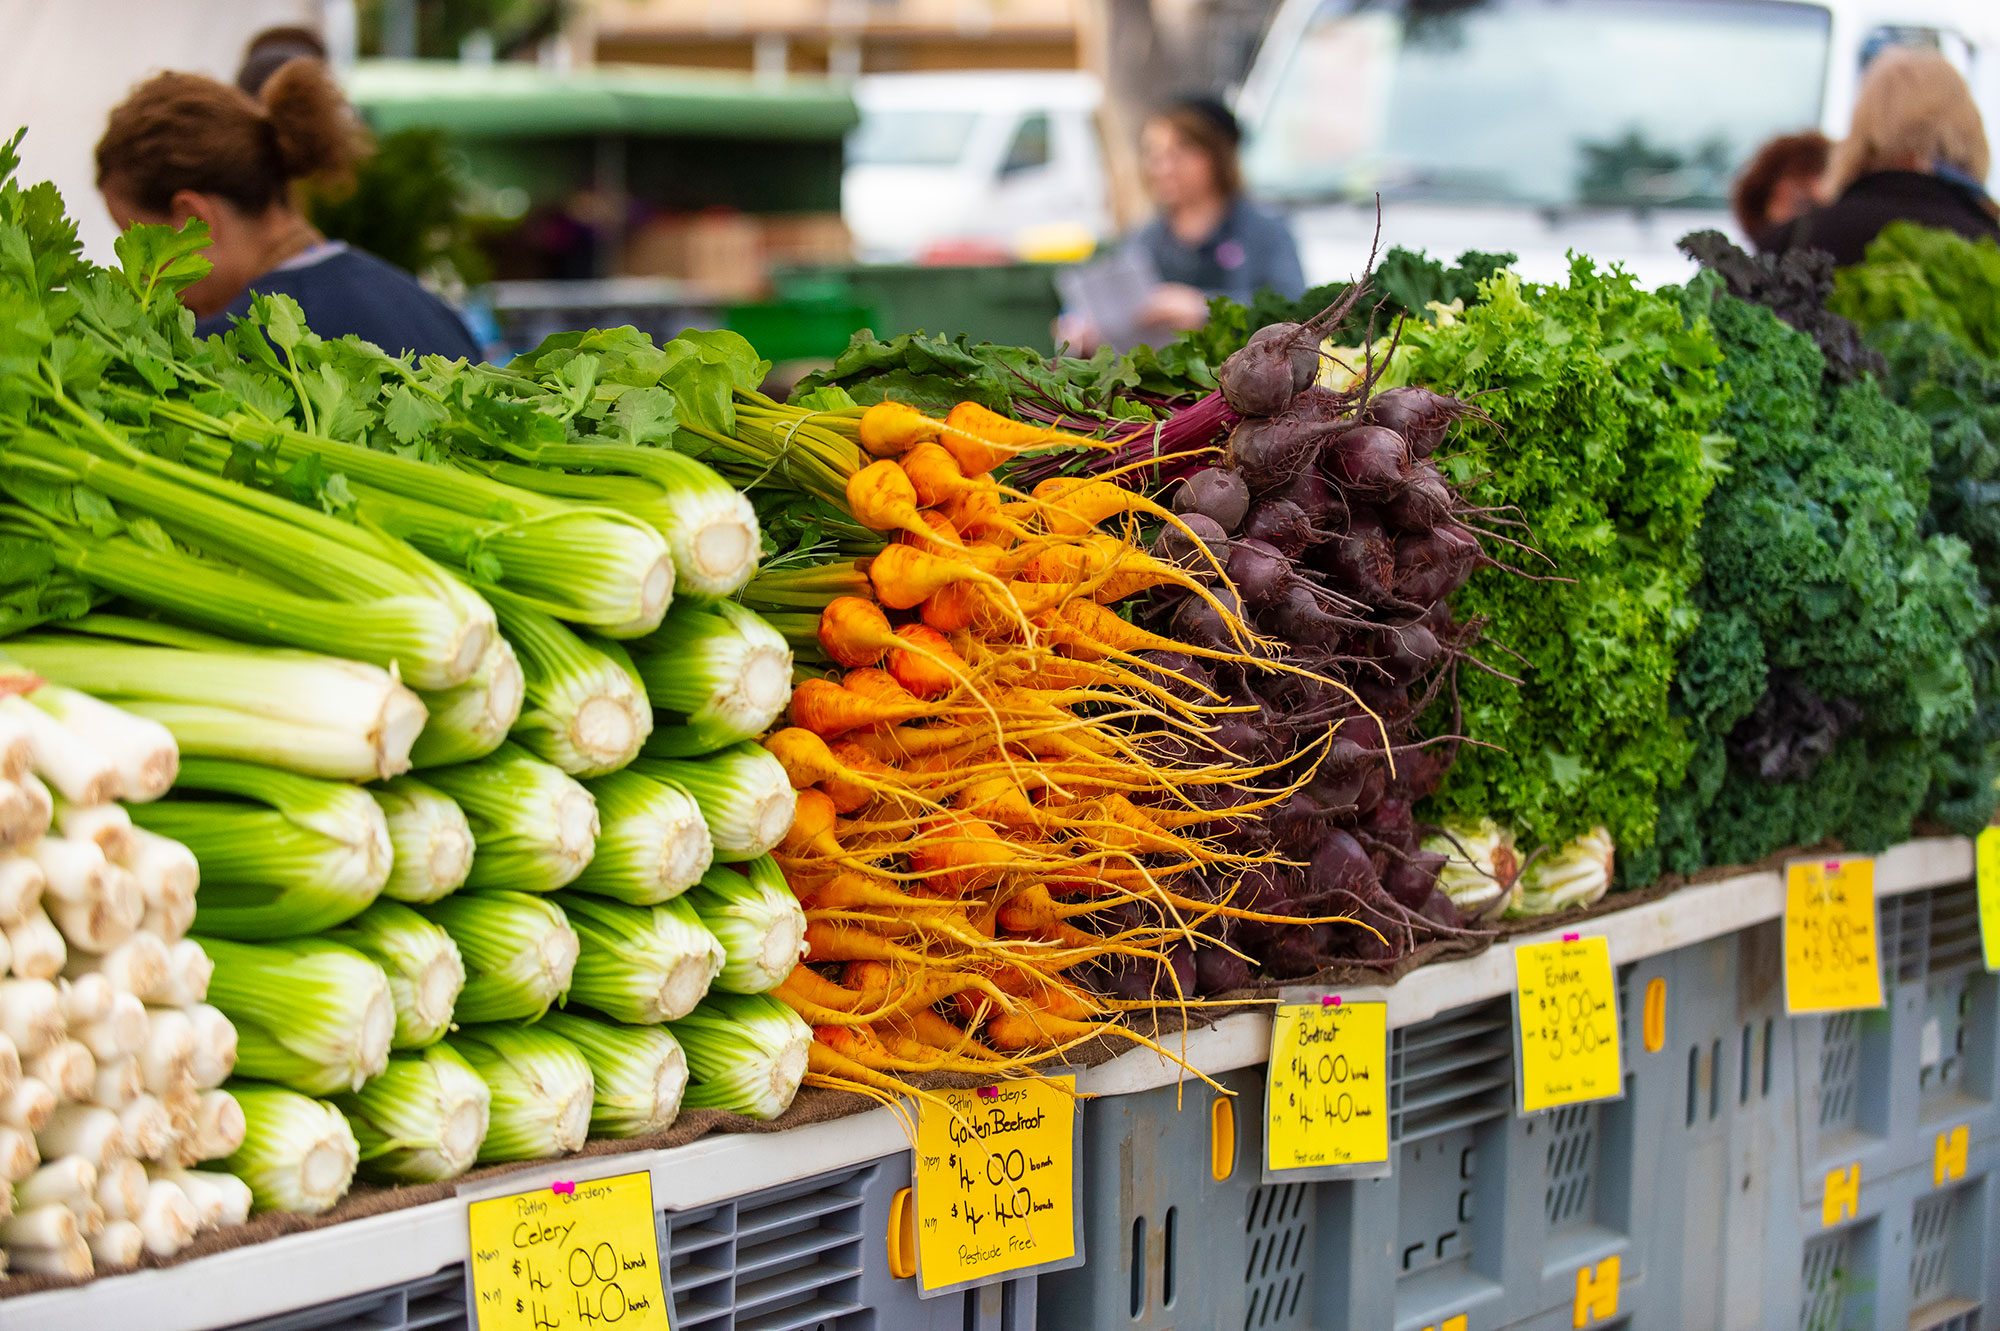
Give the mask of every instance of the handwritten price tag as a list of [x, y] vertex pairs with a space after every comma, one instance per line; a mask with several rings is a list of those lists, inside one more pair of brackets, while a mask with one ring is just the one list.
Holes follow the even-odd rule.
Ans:
[[1009, 1081], [981, 1091], [946, 1090], [933, 1093], [951, 1109], [927, 1100], [919, 1108], [913, 1177], [919, 1282], [927, 1292], [1068, 1261], [1077, 1255], [1074, 1164], [1075, 1128], [1074, 1077], [1062, 1077], [1059, 1087], [1035, 1081]]
[[1976, 841], [1976, 882], [1985, 964], [1987, 971], [2000, 971], [2000, 827], [1987, 827], [1980, 832]]
[[1294, 1170], [1338, 1170], [1389, 1162], [1388, 1061], [1387, 1011], [1385, 1002], [1329, 1003], [1284, 1004], [1275, 1009], [1267, 1085], [1266, 1171], [1270, 1174]]
[[1801, 1014], [1881, 1007], [1883, 1001], [1877, 949], [1874, 867], [1872, 858], [1798, 861], [1787, 865], [1784, 933], [1786, 998], [1788, 1013]]
[[478, 1331], [597, 1331], [614, 1324], [622, 1331], [670, 1331], [669, 1306], [664, 1290], [649, 1173], [640, 1172], [469, 1202], [468, 1208], [471, 1254], [470, 1276]]
[[1516, 947], [1517, 1017], [1520, 1039], [1522, 1112], [1530, 1113], [1556, 1106], [1617, 1097], [1623, 1093], [1615, 978], [1605, 937], [1567, 935], [1560, 941]]

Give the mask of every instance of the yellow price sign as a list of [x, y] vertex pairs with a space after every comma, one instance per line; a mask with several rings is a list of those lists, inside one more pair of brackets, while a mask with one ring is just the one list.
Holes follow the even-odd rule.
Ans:
[[1571, 934], [1553, 942], [1520, 946], [1515, 949], [1522, 1113], [1530, 1113], [1562, 1105], [1619, 1097], [1623, 1092], [1616, 981], [1604, 936], [1581, 937]]
[[1980, 831], [1976, 841], [1976, 887], [1983, 944], [1985, 966], [1988, 971], [2000, 971], [2000, 827], [1988, 827]]
[[1385, 1002], [1343, 1002], [1338, 999], [1280, 1005], [1274, 1013], [1272, 1045], [1267, 1074], [1266, 1171], [1323, 1170], [1386, 1164], [1389, 1160], [1388, 1063], [1388, 1022]]
[[1866, 857], [1792, 862], [1787, 865], [1784, 937], [1786, 1005], [1791, 1014], [1805, 1014], [1879, 1007], [1884, 1003], [1878, 960], [1873, 860]]
[[919, 1280], [925, 1291], [935, 1291], [1025, 1270], [1077, 1264], [1075, 1192], [1075, 1077], [1060, 1077], [1047, 1082], [1020, 1079], [977, 1090], [937, 1090], [919, 1106], [913, 1174]]
[[615, 1324], [622, 1331], [671, 1331], [648, 1172], [638, 1172], [469, 1202], [472, 1295], [477, 1331], [598, 1331]]

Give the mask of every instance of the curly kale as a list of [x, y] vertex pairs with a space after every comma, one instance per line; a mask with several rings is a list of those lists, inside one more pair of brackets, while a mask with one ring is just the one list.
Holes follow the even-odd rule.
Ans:
[[1839, 271], [1829, 308], [1870, 330], [1886, 323], [1915, 321], [1933, 324], [1965, 348], [1989, 359], [2000, 359], [2000, 246], [1990, 239], [1971, 240], [1953, 233], [1901, 221], [1890, 225], [1867, 247], [1864, 262]]
[[1709, 438], [1723, 403], [1715, 369], [1720, 354], [1704, 326], [1685, 322], [1677, 299], [1643, 291], [1628, 276], [1577, 260], [1566, 286], [1533, 286], [1507, 273], [1491, 279], [1463, 315], [1406, 325], [1391, 381], [1420, 383], [1463, 397], [1475, 392], [1491, 424], [1465, 422], [1455, 434], [1448, 469], [1485, 506], [1515, 505], [1551, 566], [1511, 551], [1509, 557], [1558, 582], [1485, 569], [1452, 599], [1458, 617], [1487, 619], [1485, 657], [1524, 682], [1519, 686], [1480, 672], [1460, 672], [1461, 732], [1499, 748], [1466, 746], [1430, 806], [1438, 820], [1494, 818], [1513, 826], [1524, 847], [1561, 844], [1601, 823], [1623, 849], [1651, 842], [1660, 789], [1679, 784], [1692, 747], [1667, 705], [1677, 649], [1695, 625], [1687, 591], [1698, 573], [1693, 536], [1720, 467]]
[[1812, 338], [1785, 325], [1771, 310], [1727, 294], [1722, 276], [1705, 272], [1685, 293], [1691, 320], [1706, 320], [1723, 348], [1722, 378], [1731, 392], [1723, 426], [1736, 440], [1730, 470], [1713, 495], [1698, 539], [1703, 572], [1693, 596], [1704, 617], [1682, 653], [1673, 698], [1697, 748], [1687, 779], [1661, 799], [1659, 854], [1629, 866], [1628, 877], [1756, 860], [1776, 850], [1833, 837], [1869, 851], [1906, 836], [1925, 799], [1936, 757], [1975, 714], [1974, 676], [1966, 654], [1989, 624], [1986, 602], [1966, 543], [1928, 530], [1930, 442], [1923, 420], [1891, 403], [1872, 381], [1840, 382]]
[[1726, 280], [1731, 296], [1770, 308], [1787, 324], [1812, 337], [1826, 359], [1826, 372], [1836, 383], [1850, 383], [1882, 368], [1879, 355], [1864, 346], [1860, 329], [1851, 321], [1827, 310], [1828, 298], [1835, 288], [1836, 276], [1831, 256], [1820, 250], [1794, 249], [1777, 256], [1748, 254], [1719, 232], [1711, 230], [1687, 234], [1678, 244], [1683, 252]]
[[[2000, 367], [1968, 349], [1947, 329], [1929, 322], [1896, 322], [1871, 330], [1870, 342], [1884, 354], [1888, 368], [1884, 390], [1930, 426], [1931, 452], [1929, 528], [1965, 541], [1989, 597], [2000, 584]], [[1973, 722], [1937, 755], [1933, 768], [1930, 812], [1953, 829], [1970, 834], [1989, 822], [2000, 803], [2000, 621], [1997, 614], [1967, 653], [1979, 706]]]

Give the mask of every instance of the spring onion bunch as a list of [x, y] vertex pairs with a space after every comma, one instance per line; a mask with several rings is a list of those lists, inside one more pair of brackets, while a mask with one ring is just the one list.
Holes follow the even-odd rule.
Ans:
[[575, 889], [637, 905], [651, 904], [673, 898], [697, 882], [713, 860], [713, 845], [700, 808], [693, 798], [679, 788], [633, 771], [620, 771], [585, 783], [597, 801], [602, 828], [592, 861], [571, 885]]
[[330, 941], [304, 938], [251, 944], [205, 937], [196, 940], [215, 965], [206, 1000], [232, 1021], [237, 1033], [236, 1071], [243, 1076], [269, 1081], [314, 1095], [357, 1089], [385, 1067], [397, 1019], [387, 978], [381, 967], [358, 951]]
[[425, 780], [459, 805], [467, 818], [476, 844], [473, 862], [465, 883], [468, 888], [540, 892], [554, 891], [573, 881], [591, 861], [600, 827], [595, 801], [588, 790], [561, 771], [510, 742], [482, 761], [425, 772]]
[[620, 1020], [637, 1024], [652, 1024], [684, 1016], [699, 1002], [724, 964], [723, 948], [682, 898], [651, 906], [632, 906], [567, 892], [559, 898], [581, 943], [569, 996]]
[[251, 418], [238, 411], [216, 418], [186, 403], [168, 400], [148, 403], [154, 415], [197, 432], [184, 441], [185, 455], [210, 471], [240, 466], [245, 449], [255, 449], [275, 479], [301, 463], [341, 474], [360, 518], [431, 556], [467, 568], [476, 580], [528, 598], [549, 613], [618, 636], [637, 636], [657, 626], [672, 596], [674, 568], [664, 538], [642, 520], [610, 509], [591, 508], [516, 488], [487, 476]]
[[491, 753], [503, 743], [523, 708], [526, 687], [521, 666], [513, 647], [496, 631], [470, 677], [451, 688], [419, 693], [429, 717], [411, 749], [411, 765], [420, 769], [470, 762]]
[[[374, 901], [389, 877], [393, 846], [384, 814], [368, 792], [353, 786], [226, 760], [202, 758], [183, 762], [174, 798], [130, 808], [134, 824], [186, 845], [201, 865], [202, 885], [197, 901], [198, 924], [203, 933], [242, 939], [270, 938], [317, 932], [354, 916]], [[187, 790], [237, 798], [179, 798]]]
[[450, 934], [463, 959], [468, 977], [453, 1009], [456, 1020], [471, 1022], [535, 1020], [570, 989], [580, 943], [564, 911], [542, 896], [510, 892], [461, 893], [419, 908], [421, 915]]
[[730, 863], [753, 859], [774, 849], [789, 829], [795, 812], [795, 793], [781, 763], [757, 744], [745, 741], [702, 758], [678, 759], [641, 758], [634, 763], [633, 771], [679, 786], [697, 801], [710, 830], [716, 860]]
[[574, 1151], [583, 1144], [590, 1124], [594, 1091], [591, 1069], [575, 1045], [542, 1027], [499, 1024], [467, 1027], [447, 1038], [447, 1046], [462, 1056], [491, 1091], [490, 1125], [477, 1157], [480, 1163], [546, 1158]]
[[653, 730], [653, 711], [629, 657], [613, 642], [583, 638], [553, 618], [506, 594], [496, 594], [493, 599], [503, 632], [516, 649], [525, 677], [525, 705], [511, 732], [513, 741], [565, 772], [577, 776], [600, 776], [626, 766]]
[[692, 1012], [669, 1026], [686, 1053], [690, 1079], [682, 1107], [719, 1109], [769, 1121], [788, 1109], [805, 1075], [812, 1032], [805, 1022], [788, 1005], [767, 995], [740, 995], [714, 991]]
[[229, 1088], [243, 1110], [247, 1128], [242, 1145], [223, 1162], [223, 1167], [249, 1184], [258, 1209], [317, 1214], [330, 1209], [349, 1189], [359, 1158], [359, 1145], [345, 1117], [329, 1103], [277, 1087], [238, 1083]]
[[551, 1012], [541, 1026], [573, 1043], [585, 1059], [593, 1073], [594, 1097], [590, 1129], [594, 1137], [629, 1138], [666, 1130], [677, 1116], [688, 1078], [686, 1059], [679, 1043], [663, 1026], [621, 1026], [565, 1012]]
[[532, 467], [509, 463], [468, 463], [497, 478], [541, 493], [612, 508], [649, 522], [667, 539], [682, 594], [700, 597], [733, 596], [755, 573], [761, 542], [759, 524], [749, 498], [703, 462], [666, 448], [599, 443], [531, 446], [516, 455], [540, 464]]
[[369, 792], [384, 814], [393, 848], [392, 868], [382, 890], [383, 897], [406, 902], [428, 902], [444, 897], [463, 884], [470, 871], [475, 847], [471, 828], [462, 810], [445, 795], [413, 777], [398, 777], [369, 788]]
[[785, 638], [756, 613], [728, 601], [711, 603], [677, 602], [657, 632], [633, 643], [634, 660], [655, 707], [663, 713], [661, 728], [646, 745], [648, 756], [681, 757], [702, 754], [763, 734], [789, 704], [793, 657]]
[[336, 1097], [335, 1103], [347, 1118], [358, 1144], [362, 1172], [373, 1178], [395, 1183], [441, 1181], [461, 1174], [473, 1165], [488, 1129], [492, 1092], [463, 1057], [448, 1045], [438, 1044], [417, 1053], [392, 1057], [383, 1073], [358, 1091]]
[[723, 948], [726, 962], [714, 982], [715, 987], [732, 993], [764, 993], [780, 985], [807, 953], [805, 914], [775, 861], [768, 854], [736, 866], [713, 866], [684, 898]]
[[63, 626], [77, 631], [9, 639], [6, 650], [16, 660], [43, 676], [165, 725], [183, 754], [241, 760], [335, 780], [363, 781], [408, 770], [411, 746], [426, 721], [422, 702], [383, 667], [310, 653], [246, 645], [178, 626], [111, 615], [90, 615]]
[[448, 932], [407, 906], [391, 901], [379, 901], [342, 927], [325, 933], [325, 939], [350, 947], [378, 965], [387, 977], [396, 1022], [391, 1044], [394, 1049], [419, 1049], [437, 1042], [450, 1026], [456, 1002], [466, 982], [466, 971], [457, 946]]
[[[258, 641], [396, 667], [412, 687], [440, 690], [463, 681], [472, 672], [496, 627], [491, 610], [478, 595], [409, 545], [383, 533], [145, 452], [123, 439], [111, 424], [72, 403], [66, 408], [79, 424], [64, 427], [62, 436], [31, 429], [9, 433], [10, 468], [0, 470], [0, 491], [19, 502], [0, 506], [0, 530], [45, 541], [57, 567], [120, 595], [206, 627]], [[61, 523], [49, 517], [52, 505], [27, 502], [63, 485], [87, 488], [116, 513]]]

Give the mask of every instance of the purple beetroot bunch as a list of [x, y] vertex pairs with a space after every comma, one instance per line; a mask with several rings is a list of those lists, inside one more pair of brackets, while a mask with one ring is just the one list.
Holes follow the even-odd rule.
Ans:
[[[1466, 504], [1433, 460], [1451, 425], [1477, 408], [1420, 387], [1336, 392], [1317, 383], [1322, 355], [1313, 325], [1283, 324], [1264, 328], [1222, 366], [1220, 382], [1229, 407], [1239, 414], [1222, 465], [1199, 470], [1173, 486], [1171, 505], [1228, 572], [1240, 617], [1266, 639], [1281, 670], [1245, 669], [1173, 653], [1152, 663], [1181, 677], [1192, 697], [1226, 699], [1208, 740], [1216, 760], [1268, 767], [1258, 785], [1220, 792], [1236, 801], [1217, 822], [1220, 843], [1250, 863], [1210, 872], [1203, 894], [1257, 912], [1304, 917], [1351, 914], [1373, 928], [1234, 920], [1210, 920], [1202, 928], [1220, 944], [1174, 958], [1185, 992], [1218, 993], [1250, 982], [1253, 962], [1271, 978], [1299, 978], [1339, 961], [1388, 962], [1429, 938], [1460, 932], [1460, 917], [1436, 882], [1444, 856], [1421, 850], [1413, 807], [1436, 787], [1456, 752], [1455, 733], [1420, 742], [1417, 721], [1428, 708], [1449, 703], [1454, 674], [1479, 626], [1454, 622], [1448, 598], [1485, 559]], [[1210, 604], [1185, 592], [1157, 593], [1146, 611], [1177, 641], [1224, 649], [1230, 631]], [[1154, 553], [1198, 575], [1208, 565], [1185, 534], [1170, 529], [1157, 541]], [[1116, 976], [1121, 991], [1160, 990], [1163, 976]], [[1162, 734], [1154, 742], [1180, 747], [1202, 742]]]

